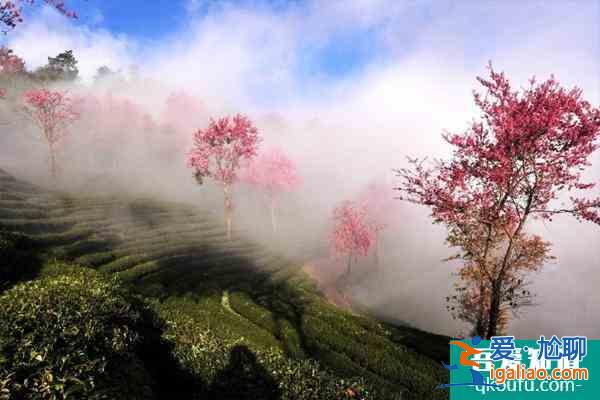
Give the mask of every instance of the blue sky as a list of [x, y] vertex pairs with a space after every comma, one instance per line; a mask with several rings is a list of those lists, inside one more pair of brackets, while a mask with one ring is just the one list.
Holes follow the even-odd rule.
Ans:
[[80, 62], [80, 72], [89, 79], [101, 64], [124, 71], [132, 65], [139, 65], [151, 76], [200, 91], [227, 93], [243, 102], [277, 105], [304, 98], [332, 103], [331, 96], [349, 97], [370, 86], [386, 88], [380, 81], [385, 77], [392, 79], [401, 74], [411, 81], [439, 80], [452, 87], [463, 80], [472, 88], [475, 76], [484, 72], [489, 60], [522, 82], [533, 75], [544, 76], [554, 73], [568, 84], [577, 84], [592, 92], [593, 99], [598, 97], [598, 71], [600, 67], [600, 3], [595, 0], [564, 1], [560, 0], [462, 0], [151, 0], [71, 0], [66, 3], [80, 15], [79, 20], [69, 21], [44, 7], [29, 7], [26, 22], [3, 39], [34, 68], [46, 62], [47, 57], [72, 48]]
[[[306, 13], [311, 3], [300, 0], [234, 0], [230, 1], [209, 0], [71, 0], [67, 4], [78, 12], [79, 19], [73, 24], [105, 29], [115, 35], [126, 35], [147, 46], [176, 34], [192, 20], [204, 18], [209, 12], [225, 6], [247, 10], [258, 10], [276, 15], [284, 15], [291, 12]], [[298, 69], [298, 74], [326, 74], [330, 76], [343, 76], [359, 71], [376, 57], [379, 48], [375, 31], [370, 27], [360, 28], [334, 31], [326, 43], [316, 48], [306, 48], [303, 59]]]
[[189, 1], [177, 0], [71, 0], [66, 3], [79, 14], [79, 23], [94, 26], [101, 26], [116, 34], [125, 34], [142, 40], [149, 39], [157, 39], [177, 30], [181, 21], [187, 17]]

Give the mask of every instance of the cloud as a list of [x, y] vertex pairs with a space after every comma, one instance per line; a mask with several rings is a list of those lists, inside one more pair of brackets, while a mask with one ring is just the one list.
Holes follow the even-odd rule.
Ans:
[[49, 56], [54, 56], [68, 49], [73, 50], [78, 62], [78, 67], [85, 82], [91, 80], [100, 66], [107, 65], [114, 69], [124, 68], [135, 62], [137, 49], [135, 41], [121, 35], [116, 36], [102, 29], [92, 28], [85, 26], [75, 25], [48, 7], [43, 7], [39, 13], [21, 25], [17, 31], [11, 32], [7, 40], [7, 46], [24, 58], [29, 69], [33, 69], [46, 64]]
[[297, 55], [294, 51], [296, 46], [296, 39], [286, 27], [286, 20], [270, 14], [258, 14], [232, 8], [227, 8], [188, 23], [184, 30], [158, 44], [143, 55], [146, 62], [140, 64], [144, 73], [172, 84], [192, 89], [204, 97], [216, 101], [220, 100], [237, 106], [246, 105], [260, 101], [268, 102], [269, 97], [291, 92], [294, 85], [292, 72]]

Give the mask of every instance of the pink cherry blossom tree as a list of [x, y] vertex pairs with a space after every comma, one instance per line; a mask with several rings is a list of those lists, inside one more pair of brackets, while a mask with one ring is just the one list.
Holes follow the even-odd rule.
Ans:
[[388, 186], [379, 182], [372, 182], [366, 186], [359, 196], [359, 201], [366, 206], [367, 212], [367, 220], [373, 235], [373, 249], [375, 261], [375, 268], [378, 268], [380, 263], [381, 243], [381, 233], [389, 226], [389, 222], [392, 217], [394, 207], [393, 196], [393, 190]]
[[206, 109], [203, 103], [195, 97], [183, 91], [170, 93], [165, 102], [165, 108], [163, 114], [163, 121], [168, 124], [173, 125], [176, 129], [188, 131], [193, 128], [193, 125], [205, 117]]
[[25, 72], [25, 62], [10, 49], [4, 46], [0, 46], [0, 74], [5, 75], [11, 75]]
[[[477, 78], [486, 90], [486, 96], [476, 93], [473, 99], [482, 112], [483, 120], [474, 122], [464, 134], [446, 134], [445, 139], [455, 149], [450, 160], [440, 160], [429, 166], [422, 160], [410, 160], [412, 166], [398, 171], [401, 179], [400, 191], [404, 200], [429, 207], [435, 222], [444, 224], [448, 230], [448, 242], [462, 249], [460, 257], [482, 277], [478, 291], [488, 297], [480, 302], [480, 313], [487, 313], [482, 319], [488, 325], [480, 330], [488, 337], [496, 335], [502, 307], [510, 302], [508, 278], [521, 275], [527, 270], [515, 271], [522, 262], [514, 260], [523, 241], [525, 225], [533, 219], [550, 221], [556, 214], [569, 214], [580, 220], [588, 220], [600, 225], [600, 198], [577, 197], [594, 187], [594, 183], [583, 182], [582, 173], [589, 164], [590, 155], [597, 149], [600, 135], [600, 111], [582, 98], [582, 92], [579, 88], [564, 89], [553, 77], [539, 84], [532, 78], [529, 87], [519, 91], [513, 90], [504, 73], [498, 73], [490, 67], [490, 79]], [[567, 193], [571, 193], [570, 203], [560, 204]], [[541, 255], [535, 259], [543, 260], [545, 256]]]
[[231, 239], [231, 222], [233, 205], [232, 200], [232, 186], [238, 179], [238, 172], [243, 163], [251, 161], [257, 155], [257, 148], [260, 141], [258, 131], [251, 121], [245, 116], [238, 114], [232, 117], [227, 116], [217, 120], [211, 119], [207, 128], [198, 130], [193, 136], [193, 146], [188, 155], [188, 166], [194, 169], [197, 182], [202, 184], [204, 178], [210, 178], [222, 185], [224, 193], [224, 208], [227, 237]]
[[298, 188], [303, 181], [297, 172], [296, 164], [279, 148], [275, 148], [261, 154], [254, 160], [250, 164], [242, 176], [242, 180], [264, 191], [268, 199], [270, 208], [271, 223], [273, 232], [277, 232], [276, 209], [277, 205], [280, 198], [283, 193], [292, 191]]
[[[167, 142], [160, 143], [149, 133], [154, 129], [153, 122], [150, 116], [146, 114], [141, 106], [127, 98], [115, 95], [110, 92], [100, 95], [89, 92], [82, 97], [78, 107], [82, 110], [82, 117], [78, 126], [79, 138], [86, 142], [81, 145], [93, 147], [96, 151], [89, 153], [89, 165], [91, 169], [108, 171], [121, 168], [123, 162], [139, 158], [139, 152], [133, 158], [131, 148], [150, 149], [154, 146], [158, 149]], [[145, 135], [138, 135], [142, 131]]]
[[56, 178], [58, 170], [57, 171], [56, 153], [59, 145], [69, 133], [68, 128], [73, 122], [79, 118], [79, 113], [76, 108], [71, 97], [67, 92], [61, 91], [53, 91], [46, 89], [33, 89], [24, 93], [24, 112], [38, 127], [41, 131], [40, 139], [45, 141], [48, 146], [49, 152], [50, 171], [53, 178]]
[[163, 131], [171, 137], [172, 147], [179, 154], [190, 146], [189, 132], [194, 131], [194, 128], [200, 125], [204, 125], [208, 119], [208, 116], [204, 104], [197, 98], [183, 91], [179, 91], [169, 95], [165, 102], [165, 107], [162, 114]]
[[[15, 77], [26, 72], [25, 69], [25, 62], [10, 49], [4, 46], [0, 46], [0, 78], [2, 78], [3, 83], [10, 83], [13, 88], [15, 87]], [[8, 91], [6, 88], [0, 88], [0, 98], [6, 98]]]
[[333, 224], [332, 246], [335, 254], [340, 257], [347, 257], [347, 269], [344, 278], [350, 278], [352, 264], [357, 260], [358, 256], [366, 256], [374, 241], [373, 230], [368, 218], [368, 211], [366, 205], [349, 201], [345, 201], [333, 210]]

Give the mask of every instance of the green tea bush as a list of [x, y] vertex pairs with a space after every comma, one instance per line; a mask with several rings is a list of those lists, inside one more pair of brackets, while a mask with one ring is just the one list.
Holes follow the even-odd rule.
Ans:
[[252, 300], [248, 295], [240, 292], [233, 292], [230, 297], [231, 305], [235, 311], [254, 323], [270, 332], [281, 341], [287, 354], [293, 358], [300, 358], [304, 357], [304, 352], [302, 348], [298, 330], [284, 315], [278, 316], [265, 308], [257, 305]]
[[87, 228], [76, 227], [61, 233], [47, 233], [41, 234], [31, 235], [32, 239], [38, 243], [43, 246], [55, 246], [67, 244], [72, 243], [76, 241], [82, 240], [93, 235], [94, 231]]
[[75, 261], [79, 264], [88, 266], [95, 267], [114, 261], [117, 257], [113, 251], [104, 251], [102, 252], [89, 253], [82, 256], [76, 258]]
[[30, 279], [37, 274], [40, 267], [40, 262], [37, 254], [37, 247], [33, 241], [23, 234], [5, 232], [0, 231], [0, 290], [15, 282], [23, 280]]
[[6, 230], [24, 232], [24, 233], [35, 234], [50, 232], [60, 233], [68, 230], [73, 225], [65, 222], [48, 222], [42, 219], [41, 220], [13, 219], [9, 219], [7, 220], [0, 220], [0, 226], [4, 227]]
[[196, 376], [199, 381], [206, 382], [207, 388], [206, 398], [224, 399], [299, 400], [382, 399], [388, 398], [375, 393], [361, 378], [351, 379], [340, 379], [321, 367], [316, 360], [295, 360], [287, 357], [279, 348], [256, 348], [252, 341], [240, 337], [217, 335], [211, 330], [191, 317], [185, 308], [167, 308], [160, 314], [166, 319], [168, 328], [165, 336], [174, 343], [174, 354], [181, 365]]
[[0, 399], [59, 399], [68, 398], [105, 399], [141, 399], [152, 398], [152, 381], [136, 352], [136, 348], [144, 330], [154, 323], [146, 305], [130, 295], [113, 280], [106, 278], [92, 270], [80, 268], [65, 269], [69, 274], [50, 275], [40, 279], [17, 285], [3, 293], [0, 298]]

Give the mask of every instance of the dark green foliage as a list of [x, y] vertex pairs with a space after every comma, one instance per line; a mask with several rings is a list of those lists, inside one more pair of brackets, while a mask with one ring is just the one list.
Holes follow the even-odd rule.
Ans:
[[36, 275], [40, 268], [41, 262], [37, 253], [38, 248], [35, 243], [26, 236], [18, 233], [12, 233], [0, 231], [0, 291], [13, 283], [24, 280], [31, 279]]
[[107, 66], [103, 65], [97, 69], [96, 74], [94, 77], [94, 81], [97, 83], [113, 80], [113, 81], [120, 80], [124, 80], [124, 79], [120, 71], [114, 71]]
[[387, 328], [391, 334], [390, 339], [392, 341], [412, 349], [419, 353], [439, 362], [447, 363], [449, 361], [448, 344], [448, 338], [443, 336], [430, 333], [406, 326], [389, 326], [388, 324]]
[[80, 268], [69, 273], [46, 277], [17, 285], [0, 296], [0, 343], [3, 359], [0, 365], [0, 380], [12, 398], [60, 399], [69, 396], [88, 399], [113, 398], [128, 399], [152, 397], [151, 380], [140, 359], [136, 354], [136, 348], [141, 339], [140, 334], [151, 322], [144, 319], [149, 313], [140, 302], [134, 299], [116, 284], [93, 271]]
[[168, 329], [165, 336], [175, 343], [174, 354], [186, 370], [191, 372], [200, 381], [206, 383], [204, 398], [223, 399], [259, 399], [298, 400], [377, 399], [386, 398], [380, 396], [361, 378], [341, 379], [322, 368], [316, 360], [296, 360], [286, 357], [280, 349], [257, 347], [254, 341], [250, 338], [233, 334], [216, 336], [213, 331], [187, 313], [185, 307], [173, 307], [172, 303], [169, 307], [161, 307], [161, 314], [167, 321]]
[[304, 358], [304, 352], [299, 335], [298, 330], [289, 319], [282, 317], [281, 313], [274, 313], [269, 310], [254, 303], [249, 296], [241, 292], [235, 292], [230, 295], [231, 305], [235, 311], [239, 313], [249, 320], [262, 327], [277, 337], [281, 342], [284, 349], [287, 354], [294, 358]]
[[34, 74], [35, 78], [42, 81], [53, 81], [62, 80], [71, 81], [77, 78], [79, 71], [77, 67], [78, 62], [75, 58], [72, 50], [68, 50], [59, 54], [55, 57], [48, 57], [48, 64], [37, 69]]

